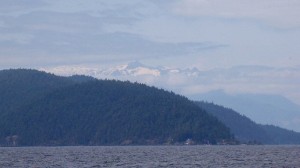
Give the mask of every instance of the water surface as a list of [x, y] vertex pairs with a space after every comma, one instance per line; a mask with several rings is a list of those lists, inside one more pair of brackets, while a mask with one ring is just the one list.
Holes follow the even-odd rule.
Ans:
[[213, 167], [272, 167], [300, 167], [300, 146], [123, 146], [103, 147], [29, 147], [7, 148], [0, 148], [0, 167], [19, 168], [27, 167], [42, 168], [68, 168], [113, 167]]

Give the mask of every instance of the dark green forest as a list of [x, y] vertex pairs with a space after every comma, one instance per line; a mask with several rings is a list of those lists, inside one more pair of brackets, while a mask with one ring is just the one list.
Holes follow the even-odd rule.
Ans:
[[209, 114], [193, 102], [182, 96], [160, 89], [147, 86], [143, 84], [109, 80], [97, 80], [93, 78], [84, 76], [60, 77], [50, 74], [34, 70], [19, 69], [0, 71], [0, 145], [5, 146], [63, 145], [145, 145], [168, 144], [182, 144], [188, 139], [192, 139], [195, 144], [226, 142], [234, 142], [233, 136], [228, 128], [216, 118]]
[[240, 143], [253, 144], [300, 144], [300, 133], [291, 131], [274, 126], [257, 124], [246, 117], [230, 109], [212, 103], [191, 101], [184, 97], [171, 92], [137, 83], [132, 83], [127, 81], [105, 80], [98, 80], [91, 77], [79, 75], [68, 77], [62, 77], [36, 70], [20, 69], [0, 70], [0, 146], [26, 146], [90, 145], [161, 145], [184, 144], [187, 139], [191, 139], [193, 144], [238, 144], [237, 139]]

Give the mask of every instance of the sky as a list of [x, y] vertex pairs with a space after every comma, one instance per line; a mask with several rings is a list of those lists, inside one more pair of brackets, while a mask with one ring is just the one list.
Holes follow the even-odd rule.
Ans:
[[[63, 0], [56, 1], [49, 0], [0, 0], [0, 69], [15, 68], [36, 68], [79, 65], [92, 66], [106, 66], [122, 64], [135, 60], [151, 66], [160, 66], [177, 67], [182, 69], [195, 67], [204, 71], [219, 69], [234, 70], [241, 66], [266, 67], [275, 69], [276, 73], [266, 74], [255, 71], [255, 75], [265, 83], [262, 88], [254, 82], [247, 86], [248, 81], [253, 81], [253, 75], [241, 77], [242, 82], [229, 81], [225, 78], [212, 89], [226, 89], [231, 83], [229, 91], [237, 89], [241, 92], [262, 92], [266, 89], [269, 94], [281, 94], [300, 104], [300, 97], [297, 93], [300, 88], [298, 75], [300, 64], [300, 0], [294, 0], [167, 0], [163, 1], [153, 0]], [[210, 87], [205, 89], [203, 85], [197, 83], [190, 87], [188, 92], [198, 92], [209, 91]], [[187, 80], [187, 84], [191, 81]]]

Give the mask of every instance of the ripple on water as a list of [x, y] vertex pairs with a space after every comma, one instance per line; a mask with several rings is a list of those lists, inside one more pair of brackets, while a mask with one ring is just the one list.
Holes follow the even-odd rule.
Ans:
[[0, 148], [0, 167], [20, 168], [27, 167], [31, 167], [40, 168], [45, 167], [54, 168], [79, 168], [102, 167], [231, 167], [300, 167], [300, 146], [121, 146], [115, 147], [36, 147], [14, 148]]

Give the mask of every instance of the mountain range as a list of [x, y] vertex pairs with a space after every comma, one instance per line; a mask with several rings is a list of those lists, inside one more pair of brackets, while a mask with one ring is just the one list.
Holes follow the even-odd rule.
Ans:
[[59, 75], [68, 76], [79, 74], [90, 76], [100, 79], [114, 79], [126, 81], [138, 82], [176, 92], [193, 100], [214, 102], [223, 106], [232, 108], [242, 114], [246, 115], [254, 121], [261, 124], [271, 124], [296, 131], [300, 131], [300, 105], [296, 104], [286, 97], [286, 95], [296, 95], [295, 92], [291, 93], [285, 88], [296, 88], [299, 86], [300, 72], [300, 67], [288, 68], [276, 68], [261, 66], [242, 66], [223, 69], [200, 70], [196, 68], [189, 68], [185, 69], [165, 67], [163, 66], [154, 67], [148, 66], [136, 61], [127, 64], [109, 67], [94, 67], [94, 68], [83, 66], [66, 66], [43, 68], [41, 70]]
[[86, 75], [88, 76], [92, 76], [96, 78], [101, 78], [108, 77], [110, 78], [126, 76], [143, 76], [145, 75], [157, 77], [162, 76], [168, 74], [183, 74], [189, 76], [198, 76], [200, 72], [199, 70], [195, 68], [191, 69], [184, 69], [184, 70], [177, 68], [170, 68], [161, 66], [159, 67], [155, 67], [147, 66], [137, 61], [134, 61], [127, 64], [115, 66], [116, 67], [102, 68], [94, 68], [82, 66], [62, 66], [47, 68], [40, 68], [39, 70], [50, 72], [56, 74], [67, 76], [78, 74]]
[[300, 133], [295, 132], [269, 125], [260, 125], [230, 109], [207, 102], [194, 102], [178, 94], [142, 84], [125, 81], [107, 80], [99, 80], [95, 78], [81, 75], [62, 77], [35, 70], [18, 69], [0, 71], [0, 145], [5, 146], [68, 145], [146, 145], [169, 144], [183, 144], [187, 139], [194, 144], [235, 144], [239, 142], [253, 144], [261, 143], [266, 144], [300, 144]]

